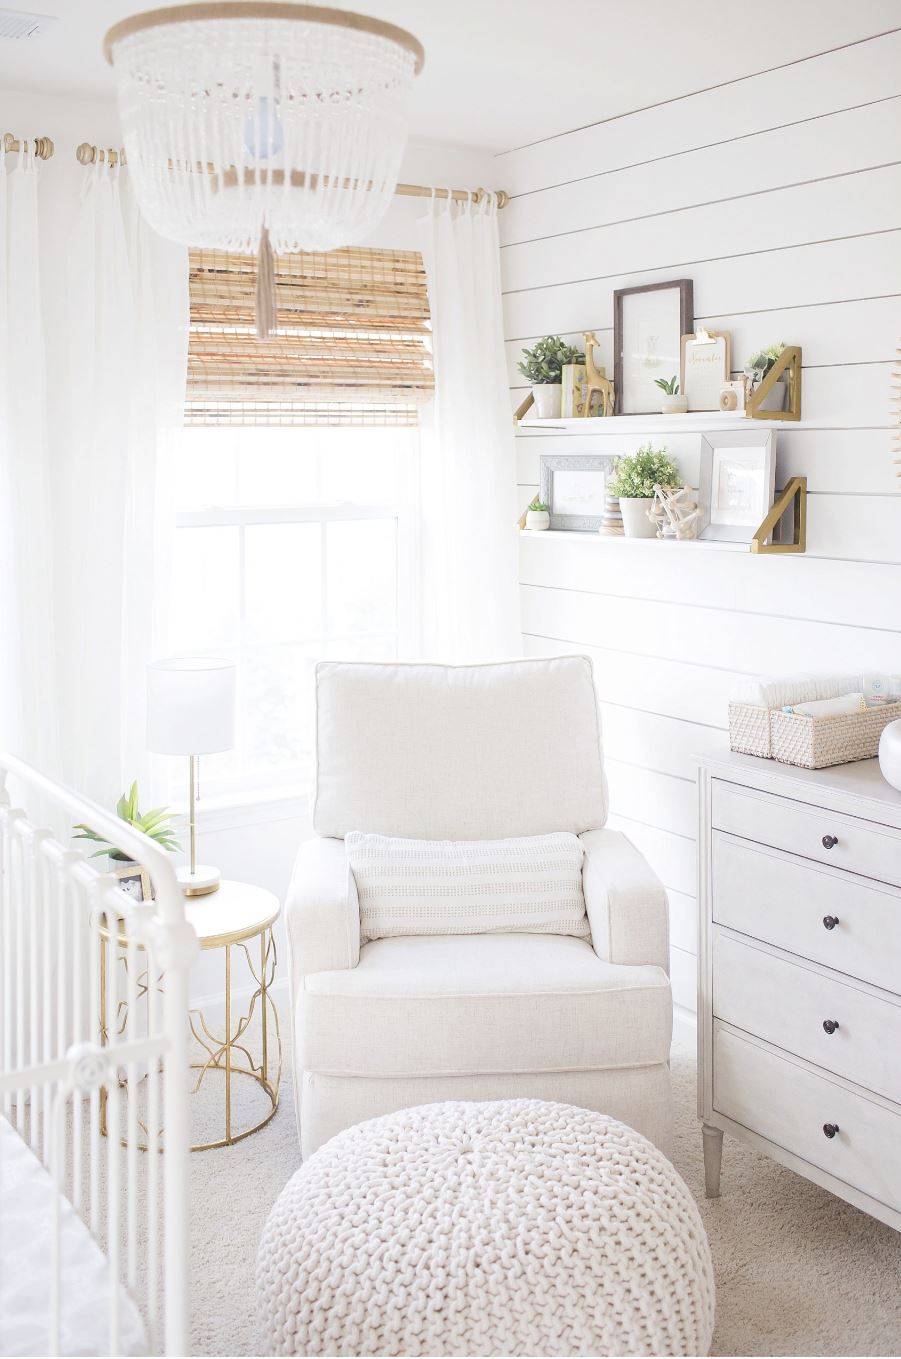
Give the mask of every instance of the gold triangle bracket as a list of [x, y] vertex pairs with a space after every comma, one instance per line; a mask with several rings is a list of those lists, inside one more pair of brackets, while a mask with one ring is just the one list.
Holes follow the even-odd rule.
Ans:
[[518, 408], [513, 412], [513, 419], [514, 425], [517, 425], [524, 417], [534, 403], [534, 396], [530, 391]]
[[[751, 539], [751, 552], [757, 554], [794, 554], [806, 552], [807, 508], [807, 477], [792, 477], [775, 500], [773, 506]], [[793, 531], [791, 541], [779, 542], [770, 541], [782, 517], [791, 506], [793, 510]]]
[[[781, 354], [763, 380], [746, 402], [746, 416], [750, 418], [778, 421], [801, 421], [801, 347], [789, 346], [782, 350]], [[784, 376], [788, 379], [788, 397], [787, 410], [765, 410], [760, 405], [773, 390], [777, 381]]]

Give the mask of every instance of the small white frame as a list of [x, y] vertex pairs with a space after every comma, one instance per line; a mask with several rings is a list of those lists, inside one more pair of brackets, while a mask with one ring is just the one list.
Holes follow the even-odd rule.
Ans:
[[701, 437], [699, 509], [699, 537], [703, 540], [749, 543], [771, 507], [775, 496], [776, 451], [774, 433], [770, 430], [707, 432]]

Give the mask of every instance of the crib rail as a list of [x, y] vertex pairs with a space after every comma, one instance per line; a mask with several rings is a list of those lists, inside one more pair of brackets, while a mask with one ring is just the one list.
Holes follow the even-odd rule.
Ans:
[[[104, 1252], [108, 1266], [109, 1354], [121, 1353], [120, 1284], [139, 1308], [152, 1353], [186, 1354], [188, 1345], [187, 1249], [187, 1174], [189, 1150], [187, 976], [198, 946], [193, 929], [185, 922], [184, 901], [168, 856], [152, 841], [108, 812], [10, 756], [0, 755], [0, 1111], [44, 1166], [56, 1185], [50, 1231], [49, 1352], [59, 1353], [67, 1280], [60, 1253], [60, 1216], [71, 1204]], [[27, 805], [40, 805], [46, 818], [87, 825], [144, 866], [153, 885], [154, 901], [136, 902], [121, 889], [114, 875], [100, 873], [84, 856], [29, 819], [25, 806], [11, 805], [9, 777]]]

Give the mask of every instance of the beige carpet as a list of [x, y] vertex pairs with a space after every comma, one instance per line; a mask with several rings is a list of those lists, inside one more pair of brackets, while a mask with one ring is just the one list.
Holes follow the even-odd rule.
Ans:
[[[762, 1156], [726, 1138], [721, 1199], [709, 1203], [703, 1197], [701, 1138], [695, 1112], [694, 1055], [687, 1043], [675, 1048], [673, 1065], [676, 1093], [676, 1165], [699, 1201], [710, 1241], [717, 1278], [717, 1323], [713, 1351], [717, 1355], [901, 1355], [901, 1235]], [[255, 1249], [271, 1203], [299, 1163], [289, 1073], [285, 1074], [280, 1111], [264, 1130], [232, 1148], [192, 1156], [192, 1297], [194, 1353], [206, 1355], [257, 1354], [254, 1284]]]

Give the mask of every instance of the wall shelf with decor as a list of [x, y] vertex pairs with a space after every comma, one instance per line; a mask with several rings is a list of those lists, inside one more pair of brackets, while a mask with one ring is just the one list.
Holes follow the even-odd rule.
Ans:
[[749, 544], [743, 543], [694, 539], [690, 540], [627, 537], [620, 531], [610, 530], [590, 532], [575, 530], [543, 530], [519, 529], [520, 536], [531, 539], [562, 540], [580, 540], [591, 544], [616, 542], [645, 549], [665, 549], [688, 550], [697, 549], [741, 553], [749, 553]]
[[[564, 434], [574, 433], [589, 434], [645, 434], [705, 432], [711, 430], [778, 430], [784, 428], [783, 422], [748, 418], [728, 412], [691, 412], [686, 414], [650, 415], [630, 415], [603, 417], [582, 417], [543, 419], [520, 419], [517, 428]], [[805, 421], [793, 422], [792, 429], [805, 429]]]

